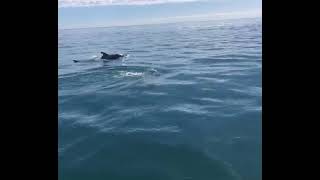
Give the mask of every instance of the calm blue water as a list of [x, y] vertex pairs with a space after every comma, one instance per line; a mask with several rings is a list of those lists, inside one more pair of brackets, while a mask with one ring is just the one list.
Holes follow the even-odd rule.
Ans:
[[[107, 180], [210, 180], [227, 180], [231, 179], [254, 180], [261, 180], [261, 52], [261, 19], [231, 20], [122, 27], [63, 30], [59, 30], [59, 77], [59, 141], [58, 145], [59, 175], [60, 180], [102, 179]], [[114, 53], [128, 53], [129, 57], [122, 60], [109, 63], [98, 62], [84, 63], [73, 63], [71, 59], [89, 59], [95, 56], [100, 56], [99, 51]]]

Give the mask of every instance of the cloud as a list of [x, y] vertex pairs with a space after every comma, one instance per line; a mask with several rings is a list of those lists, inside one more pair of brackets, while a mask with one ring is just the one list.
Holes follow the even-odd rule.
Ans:
[[99, 6], [118, 5], [148, 5], [155, 4], [172, 3], [191, 2], [198, 1], [202, 1], [200, 0], [58, 0], [58, 4], [59, 8], [66, 7], [80, 7]]
[[179, 16], [163, 18], [154, 19], [155, 21], [176, 22], [190, 20], [211, 20], [228, 19], [232, 19], [236, 18], [238, 19], [242, 18], [261, 17], [262, 15], [262, 10], [260, 9], [253, 9], [255, 10], [245, 11], [227, 12], [221, 13], [217, 13], [201, 14], [185, 16]]
[[[137, 25], [142, 24], [149, 24], [168, 23], [182, 22], [195, 21], [200, 21], [217, 20], [232, 19], [251, 18], [255, 18], [262, 17], [262, 10], [260, 9], [253, 9], [255, 10], [245, 11], [237, 11], [231, 12], [217, 13], [199, 14], [195, 15], [179, 16], [168, 17], [158, 18], [152, 18], [145, 22], [136, 23]], [[129, 25], [135, 25], [135, 21], [133, 23]], [[120, 25], [122, 24], [117, 24]]]

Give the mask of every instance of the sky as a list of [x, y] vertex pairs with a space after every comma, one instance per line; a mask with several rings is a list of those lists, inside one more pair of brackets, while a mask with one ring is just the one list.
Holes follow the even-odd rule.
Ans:
[[262, 15], [262, 0], [58, 0], [58, 28], [61, 29], [78, 28], [97, 27], [120, 26], [132, 25], [166, 23], [185, 21], [195, 21], [228, 18], [255, 17]]

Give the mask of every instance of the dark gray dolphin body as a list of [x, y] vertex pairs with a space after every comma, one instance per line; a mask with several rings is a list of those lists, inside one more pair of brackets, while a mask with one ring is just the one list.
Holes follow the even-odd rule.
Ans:
[[102, 56], [101, 59], [106, 60], [114, 60], [118, 59], [122, 57], [124, 57], [124, 55], [118, 54], [106, 54], [108, 53], [101, 52]]

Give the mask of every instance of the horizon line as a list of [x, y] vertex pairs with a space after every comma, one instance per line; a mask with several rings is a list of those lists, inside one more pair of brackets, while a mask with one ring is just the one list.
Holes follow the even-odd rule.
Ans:
[[[151, 25], [170, 24], [180, 23], [189, 22], [197, 22], [216, 21], [223, 20], [242, 19], [247, 19], [258, 18], [262, 17], [262, 13], [255, 16], [247, 17], [228, 17], [219, 19], [202, 19], [198, 20], [190, 19], [181, 20], [170, 22], [155, 22], [131, 24], [106, 25], [100, 25], [102, 26], [97, 25], [97, 26], [77, 27], [73, 27], [67, 28], [69, 27], [63, 28], [59, 28], [58, 26], [58, 30], [69, 30], [84, 29], [103, 28], [123, 27], [138, 26]], [[181, 18], [179, 17], [172, 17], [175, 18]]]

